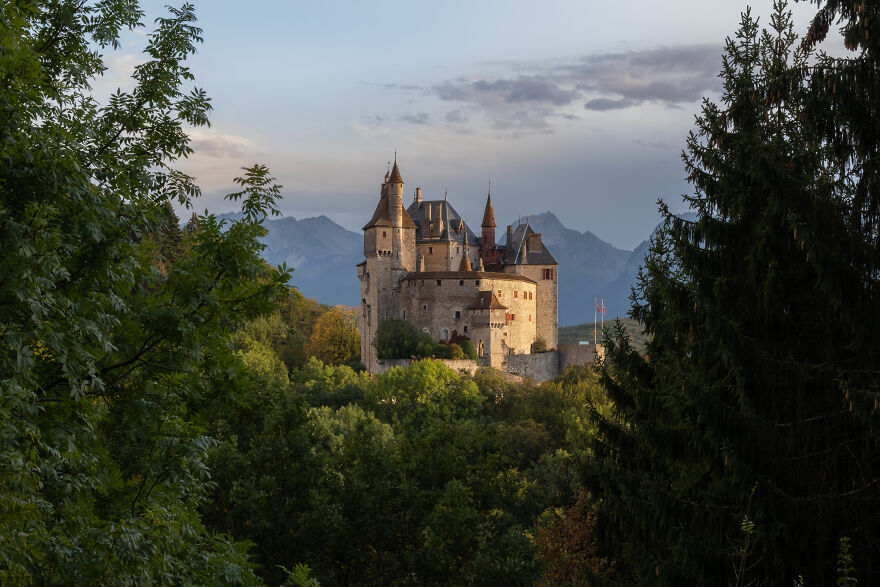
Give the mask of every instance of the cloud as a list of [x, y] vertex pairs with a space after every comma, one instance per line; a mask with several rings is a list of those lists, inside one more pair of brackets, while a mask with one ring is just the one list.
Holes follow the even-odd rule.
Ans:
[[458, 124], [465, 123], [469, 121], [468, 117], [459, 109], [457, 109], [447, 112], [444, 118], [447, 123], [454, 124]]
[[188, 133], [191, 139], [190, 145], [193, 149], [196, 156], [202, 156], [211, 158], [240, 160], [253, 149], [254, 144], [252, 140], [241, 136], [220, 133], [210, 128], [193, 128]]
[[[494, 130], [524, 132], [552, 132], [554, 120], [576, 120], [577, 105], [583, 104], [583, 109], [596, 112], [604, 112], [638, 107], [648, 102], [674, 107], [698, 101], [703, 95], [719, 91], [720, 47], [713, 45], [691, 45], [659, 48], [648, 50], [582, 56], [566, 62], [544, 63], [506, 63], [502, 66], [510, 71], [509, 75], [461, 77], [436, 84], [431, 90], [440, 101], [464, 103], [474, 110], [483, 112]], [[446, 115], [447, 122], [457, 122], [457, 108]]]
[[420, 113], [412, 114], [408, 113], [401, 116], [399, 120], [413, 124], [422, 125], [430, 123], [430, 115], [426, 112], [418, 112]]
[[714, 92], [721, 88], [718, 73], [721, 67], [720, 48], [714, 45], [693, 45], [692, 46], [664, 47], [651, 50], [581, 57], [578, 63], [562, 67], [559, 74], [565, 75], [583, 91], [598, 94], [602, 97], [630, 101], [630, 105], [638, 105], [646, 100], [671, 105], [694, 102], [707, 93]]
[[627, 98], [614, 99], [606, 98], [594, 98], [589, 100], [584, 104], [584, 108], [588, 110], [601, 111], [606, 111], [623, 109], [638, 105], [643, 102], [640, 100], [634, 100]]

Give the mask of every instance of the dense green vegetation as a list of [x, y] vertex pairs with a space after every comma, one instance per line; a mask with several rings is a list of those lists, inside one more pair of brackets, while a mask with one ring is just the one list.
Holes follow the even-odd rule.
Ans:
[[262, 577], [275, 584], [298, 563], [307, 563], [323, 585], [416, 583], [421, 584], [533, 584], [546, 569], [566, 563], [548, 554], [542, 564], [535, 531], [554, 532], [562, 512], [578, 500], [577, 464], [586, 457], [582, 436], [588, 402], [599, 398], [595, 374], [571, 372], [566, 384], [517, 384], [508, 382], [498, 373], [484, 373], [472, 378], [460, 376], [437, 361], [422, 360], [405, 369], [394, 369], [373, 380], [344, 366], [327, 366], [314, 359], [292, 375], [290, 385], [279, 385], [272, 368], [263, 371], [259, 398], [250, 398], [215, 421], [215, 433], [221, 443], [211, 451], [210, 463], [217, 486], [203, 512], [208, 526], [254, 543], [253, 553]]
[[[721, 104], [705, 103], [684, 157], [698, 219], [691, 223], [667, 214], [646, 260], [630, 323], [616, 323], [603, 336], [608, 358], [599, 369], [569, 369], [554, 383], [513, 382], [492, 370], [465, 377], [430, 359], [374, 377], [357, 369], [355, 316], [349, 309], [325, 307], [287, 288], [288, 269], [268, 267], [260, 258], [263, 217], [275, 212], [280, 189], [262, 164], [245, 168], [230, 199], [241, 203], [243, 217], [230, 223], [195, 215], [182, 230], [169, 203], [190, 204], [199, 188], [172, 164], [190, 152], [185, 128], [206, 124], [210, 104], [184, 63], [200, 39], [192, 6], [170, 10], [147, 38], [146, 61], [135, 69], [136, 88], [97, 105], [88, 85], [104, 68], [99, 53], [142, 18], [135, 0], [35, 2], [20, 0], [4, 4], [0, 33], [0, 340], [0, 583], [13, 585], [284, 584], [629, 584], [710, 585], [872, 583], [880, 556], [878, 421], [880, 417], [880, 219], [877, 96], [880, 11], [875, 3], [824, 2], [804, 44], [793, 34], [781, 3], [766, 34], [746, 14], [739, 35], [727, 43]], [[384, 323], [375, 345], [386, 356], [464, 355], [474, 350], [464, 342], [440, 348], [403, 322]], [[839, 60], [809, 52], [839, 15], [853, 59]], [[644, 353], [636, 350], [630, 331], [644, 332]]]
[[428, 335], [418, 330], [408, 322], [398, 319], [388, 319], [382, 321], [377, 329], [376, 335], [373, 343], [377, 351], [377, 357], [384, 359], [434, 358], [441, 359], [478, 359], [478, 354], [476, 348], [468, 337], [459, 334], [454, 331], [449, 341], [435, 341]]
[[[880, 207], [878, 174], [878, 42], [874, 25], [880, 25], [877, 3], [825, 3], [804, 43], [794, 34], [784, 4], [779, 2], [766, 32], [746, 13], [737, 36], [727, 41], [723, 71], [724, 94], [719, 105], [706, 100], [683, 157], [695, 194], [686, 198], [698, 217], [691, 223], [662, 210], [666, 220], [647, 254], [633, 315], [650, 335], [645, 354], [635, 353], [621, 329], [607, 335], [603, 383], [615, 405], [611, 419], [595, 413], [592, 420], [600, 431], [593, 444], [597, 458], [589, 462], [584, 476], [599, 513], [601, 552], [615, 553], [617, 580], [629, 585], [649, 577], [662, 585], [771, 585], [873, 583], [880, 574], [880, 516], [880, 409]], [[811, 53], [812, 45], [825, 35], [836, 14], [843, 18], [847, 47], [858, 51], [846, 61]]]

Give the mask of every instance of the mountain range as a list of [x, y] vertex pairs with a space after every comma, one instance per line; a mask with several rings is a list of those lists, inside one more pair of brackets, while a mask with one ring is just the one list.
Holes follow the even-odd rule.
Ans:
[[[527, 218], [534, 231], [542, 233], [542, 238], [559, 263], [559, 326], [573, 325], [592, 321], [595, 308], [594, 299], [605, 300], [606, 320], [615, 316], [625, 316], [629, 307], [630, 288], [635, 283], [638, 271], [648, 247], [647, 240], [632, 251], [617, 248], [588, 231], [581, 232], [565, 227], [553, 213], [546, 212]], [[326, 304], [357, 306], [359, 299], [359, 285], [355, 267], [363, 258], [363, 234], [349, 231], [323, 215], [299, 220], [292, 217], [267, 219], [263, 222], [269, 233], [261, 240], [266, 246], [263, 257], [273, 265], [284, 263], [294, 268], [291, 283], [304, 294]], [[233, 218], [235, 214], [225, 214], [220, 217]], [[506, 236], [499, 229], [499, 238]]]

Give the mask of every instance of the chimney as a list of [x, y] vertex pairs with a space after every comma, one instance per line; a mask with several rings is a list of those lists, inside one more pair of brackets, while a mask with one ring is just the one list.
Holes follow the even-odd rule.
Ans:
[[481, 272], [485, 271], [482, 257], [478, 257], [477, 260], [476, 270], [477, 272]]
[[527, 252], [539, 252], [542, 250], [542, 246], [541, 235], [537, 233], [533, 233], [529, 235], [527, 246]]
[[421, 187], [417, 187], [415, 191], [415, 195], [414, 200], [415, 203], [421, 203], [422, 199], [422, 189]]
[[424, 256], [420, 253], [418, 257], [417, 268], [417, 272], [421, 272], [420, 273], [425, 271], [425, 265]]
[[506, 247], [508, 248], [512, 248], [513, 244], [512, 242], [513, 238], [513, 234], [512, 225], [508, 225], [507, 228]]

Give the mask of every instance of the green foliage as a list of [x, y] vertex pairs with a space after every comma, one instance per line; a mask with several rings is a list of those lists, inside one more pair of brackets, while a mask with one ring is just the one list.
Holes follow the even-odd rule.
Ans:
[[[851, 535], [854, 551], [877, 560], [880, 498], [875, 467], [880, 441], [877, 425], [880, 299], [877, 199], [866, 196], [877, 189], [877, 136], [875, 94], [879, 87], [876, 34], [860, 36], [880, 21], [873, 3], [851, 6], [834, 1], [824, 5], [805, 44], [794, 35], [784, 3], [776, 2], [770, 30], [762, 33], [747, 12], [736, 37], [728, 40], [721, 75], [725, 91], [719, 105], [706, 100], [683, 158], [696, 194], [685, 198], [698, 217], [693, 223], [676, 217], [661, 205], [665, 220], [646, 258], [632, 312], [649, 337], [645, 354], [636, 353], [622, 324], [605, 335], [606, 356], [602, 380], [614, 405], [610, 413], [594, 412], [590, 419], [598, 432], [584, 476], [600, 515], [604, 553], [615, 556], [621, 584], [651, 579], [657, 584], [793, 584], [801, 573], [810, 584], [831, 584], [836, 577], [837, 536]], [[864, 51], [848, 61], [812, 55], [809, 50], [838, 14]], [[854, 576], [869, 577], [872, 567], [858, 556]]]
[[851, 546], [849, 537], [844, 537], [840, 539], [837, 561], [837, 578], [836, 585], [839, 587], [846, 587], [852, 585], [859, 583], [855, 577], [855, 571], [854, 558], [851, 552]]
[[252, 543], [262, 577], [272, 584], [284, 580], [286, 568], [306, 563], [323, 586], [357, 583], [534, 584], [542, 576], [533, 527], [545, 510], [570, 507], [578, 491], [573, 460], [581, 449], [568, 441], [575, 436], [566, 429], [596, 386], [595, 375], [571, 376], [571, 384], [511, 384], [499, 374], [483, 373], [474, 378], [461, 376], [438, 361], [422, 360], [375, 377], [313, 359], [292, 373], [290, 388], [241, 404], [233, 419], [218, 418], [225, 441], [213, 451], [217, 485], [214, 501], [204, 514], [211, 527]]
[[[377, 329], [373, 344], [376, 349], [378, 358], [387, 359], [409, 358], [416, 355], [423, 346], [426, 336], [406, 321], [398, 319], [382, 320]], [[423, 354], [421, 356], [429, 356]]]
[[358, 327], [358, 317], [355, 309], [342, 306], [336, 306], [328, 310], [319, 317], [315, 323], [305, 349], [307, 354], [325, 363], [345, 364], [359, 358], [360, 348], [360, 337]]
[[478, 352], [475, 346], [469, 339], [461, 340], [460, 346], [465, 358], [473, 360], [479, 360]]
[[531, 344], [531, 353], [540, 353], [547, 352], [548, 349], [547, 344], [545, 339], [539, 337]]
[[[147, 38], [143, 62], [134, 69], [135, 88], [117, 92], [99, 106], [88, 86], [105, 68], [101, 52], [116, 47], [120, 31], [141, 26], [137, 2], [17, 2], [4, 4], [0, 48], [0, 252], [0, 420], [0, 582], [18, 584], [247, 584], [256, 582], [243, 546], [204, 529], [198, 510], [212, 486], [205, 456], [214, 443], [205, 424], [231, 392], [230, 382], [247, 382], [244, 361], [256, 358], [232, 351], [227, 336], [230, 328], [269, 311], [284, 292], [289, 273], [266, 267], [258, 256], [263, 229], [252, 217], [226, 225], [207, 215], [185, 239], [168, 202], [188, 204], [199, 191], [191, 178], [173, 168], [174, 161], [191, 153], [184, 127], [206, 125], [210, 105], [202, 89], [186, 87], [193, 77], [184, 62], [201, 40], [191, 5], [171, 9]], [[264, 213], [272, 209], [273, 192], [248, 177], [242, 180], [244, 209]]]

